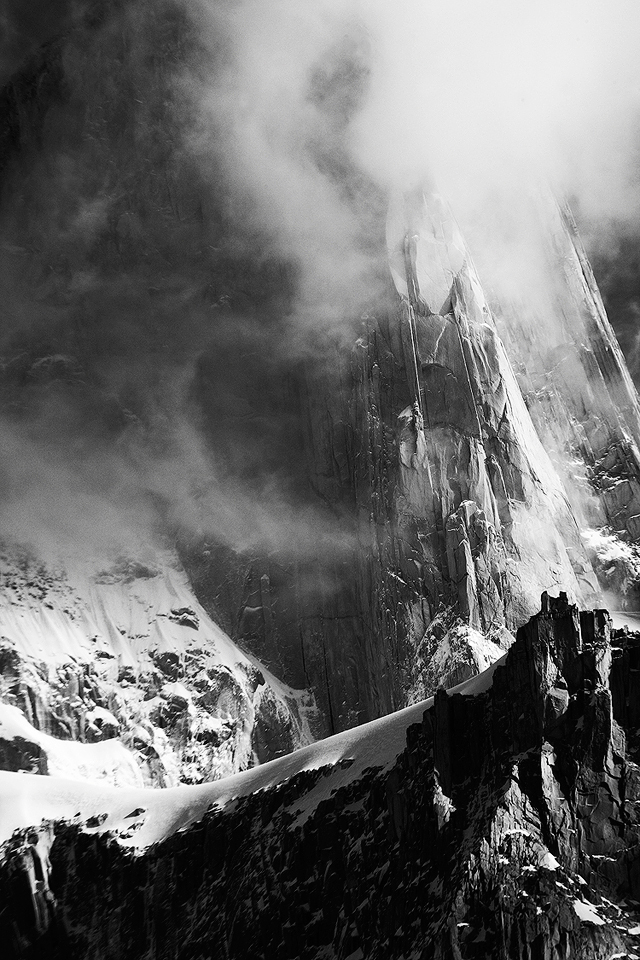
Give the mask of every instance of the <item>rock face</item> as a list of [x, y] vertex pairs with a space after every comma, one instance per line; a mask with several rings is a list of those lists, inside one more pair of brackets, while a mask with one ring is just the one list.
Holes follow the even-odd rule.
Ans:
[[[78, 958], [289, 957], [557, 958], [561, 960], [633, 955], [640, 933], [638, 852], [640, 784], [633, 720], [633, 667], [638, 639], [623, 635], [610, 642], [610, 621], [605, 611], [579, 613], [562, 595], [557, 601], [544, 594], [542, 611], [521, 629], [508, 655], [485, 676], [426, 703], [422, 721], [407, 727], [405, 748], [387, 770], [373, 764], [350, 778], [348, 757], [335, 766], [302, 772], [208, 814], [202, 821], [144, 852], [125, 851], [108, 834], [92, 835], [79, 826], [55, 824], [17, 834], [3, 849], [4, 943], [8, 936], [16, 957]], [[313, 793], [338, 774], [335, 788]], [[375, 722], [367, 735], [376, 738]]]
[[[395, 555], [400, 581], [407, 585], [405, 605], [412, 594], [421, 601], [410, 606], [414, 622], [404, 641], [416, 649], [437, 613], [447, 611], [489, 635], [505, 626], [512, 629], [534, 611], [538, 593], [552, 582], [563, 585], [575, 596], [593, 596], [597, 586], [561, 483], [533, 427], [471, 263], [445, 205], [437, 195], [419, 192], [404, 198], [404, 220], [390, 221], [388, 235], [392, 273], [403, 302], [387, 328], [382, 350], [380, 331], [373, 331], [363, 357], [362, 379], [368, 386], [361, 401], [369, 416], [392, 426], [394, 413], [399, 463], [380, 456], [378, 483], [395, 493], [388, 507], [387, 527], [394, 541], [381, 566], [392, 570]], [[404, 284], [394, 265], [399, 247], [405, 254]], [[449, 284], [430, 284], [441, 269]], [[374, 489], [373, 502], [384, 502]]]
[[[359, 545], [348, 562], [332, 563], [326, 577], [330, 585], [320, 604], [305, 595], [301, 605], [278, 577], [270, 578], [268, 565], [246, 569], [247, 596], [235, 598], [237, 633], [269, 662], [280, 658], [285, 670], [303, 670], [336, 730], [349, 724], [356, 704], [361, 720], [387, 712], [435, 690], [428, 666], [435, 640], [461, 623], [498, 644], [534, 611], [540, 592], [555, 585], [588, 603], [596, 597], [599, 587], [566, 490], [535, 429], [465, 246], [443, 201], [436, 194], [418, 190], [391, 204], [387, 230], [388, 258], [395, 289], [384, 309], [375, 310], [353, 350], [348, 369], [324, 383], [315, 381], [304, 389], [305, 453], [311, 482], [322, 499], [351, 519]], [[202, 579], [200, 594], [206, 604], [207, 589], [222, 597], [215, 563]], [[246, 631], [245, 609], [261, 611], [258, 624]]]
[[[603, 586], [632, 607], [637, 601], [638, 554], [635, 546], [640, 422], [637, 396], [604, 309], [569, 209], [548, 198], [538, 200], [536, 216], [544, 223], [545, 270], [536, 298], [487, 302], [465, 245], [445, 204], [434, 192], [417, 190], [391, 202], [387, 226], [388, 263], [398, 299], [372, 311], [346, 369], [323, 384], [316, 379], [303, 388], [306, 448], [311, 483], [324, 500], [349, 513], [355, 499], [359, 547], [350, 563], [333, 565], [327, 577], [331, 587], [318, 605], [306, 596], [301, 606], [276, 576], [266, 602], [255, 584], [270, 564], [246, 570], [251, 596], [233, 601], [238, 634], [276, 660], [286, 650], [286, 669], [300, 670], [317, 691], [334, 729], [350, 723], [351, 705], [358, 704], [361, 719], [398, 707], [435, 689], [430, 660], [436, 642], [461, 623], [497, 641], [533, 613], [538, 592], [555, 585], [590, 603], [598, 592], [593, 563]], [[245, 631], [244, 604], [269, 612], [256, 630]], [[217, 570], [210, 568], [200, 596], [220, 595]], [[582, 539], [579, 529], [607, 525], [608, 533]]]
[[560, 467], [564, 483], [584, 522], [593, 526], [605, 522], [626, 541], [638, 541], [640, 413], [637, 394], [618, 343], [608, 319], [570, 209], [544, 193], [529, 205], [532, 219], [538, 223], [546, 251], [535, 298], [504, 298], [494, 304], [497, 327], [504, 341], [537, 432]]

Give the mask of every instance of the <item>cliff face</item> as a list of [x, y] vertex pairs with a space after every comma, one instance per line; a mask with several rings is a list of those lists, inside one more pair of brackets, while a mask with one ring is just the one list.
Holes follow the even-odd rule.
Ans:
[[[345, 705], [359, 703], [363, 717], [385, 712], [434, 689], [433, 654], [469, 628], [457, 657], [441, 661], [437, 679], [451, 682], [478, 668], [471, 630], [484, 634], [486, 656], [495, 657], [509, 640], [505, 635], [532, 613], [538, 592], [554, 584], [589, 602], [598, 592], [595, 564], [602, 586], [634, 606], [638, 565], [636, 543], [639, 414], [637, 395], [604, 309], [570, 211], [541, 194], [530, 214], [544, 225], [545, 277], [537, 299], [487, 302], [464, 242], [446, 205], [433, 193], [417, 190], [391, 202], [387, 230], [388, 258], [397, 298], [371, 314], [346, 366], [324, 385], [315, 378], [304, 388], [306, 453], [312, 483], [324, 499], [342, 506], [355, 500], [361, 551], [335, 575], [334, 593], [308, 624], [294, 601], [284, 603], [286, 617], [301, 624], [302, 652], [295, 637], [288, 642], [289, 664], [302, 663], [338, 727], [346, 721]], [[338, 678], [335, 698], [323, 688], [326, 671]], [[269, 622], [278, 630], [278, 599], [267, 604]], [[271, 657], [277, 646], [261, 633], [258, 641]], [[606, 528], [607, 536], [583, 535], [586, 528]], [[321, 668], [313, 666], [321, 648]], [[363, 688], [355, 678], [367, 677]]]
[[[436, 195], [417, 192], [391, 211], [388, 234], [391, 271], [402, 303], [386, 331], [390, 350], [379, 349], [380, 337], [372, 336], [366, 352], [363, 377], [371, 381], [361, 401], [369, 416], [395, 426], [396, 454], [381, 465], [382, 485], [395, 488], [390, 523], [402, 579], [422, 601], [420, 608], [414, 605], [413, 647], [428, 637], [432, 620], [458, 617], [490, 638], [500, 639], [501, 628], [513, 629], [533, 612], [539, 592], [552, 583], [561, 584], [574, 596], [592, 597], [598, 588], [562, 485], [534, 429], [467, 252], [449, 211]], [[400, 272], [400, 253], [404, 254], [404, 277]], [[382, 567], [394, 569], [388, 557]]]
[[[494, 660], [510, 642], [509, 633], [533, 613], [540, 592], [554, 584], [589, 602], [599, 590], [566, 490], [533, 425], [467, 251], [445, 203], [434, 194], [416, 190], [391, 204], [387, 232], [389, 265], [395, 288], [386, 306], [370, 317], [341, 374], [324, 383], [315, 378], [304, 388], [305, 448], [310, 480], [323, 500], [351, 513], [359, 541], [352, 560], [330, 573], [334, 586], [315, 615], [289, 598], [264, 596], [254, 587], [247, 603], [265, 610], [266, 627], [257, 640], [262, 656], [277, 658], [277, 647], [289, 649], [288, 666], [296, 663], [297, 637], [289, 631], [290, 645], [283, 644], [280, 623], [287, 617], [298, 623], [306, 672], [338, 729], [348, 722], [349, 706], [358, 703], [364, 718], [387, 712], [433, 691], [438, 681], [453, 682], [479, 670], [473, 639], [483, 634], [485, 655]], [[455, 635], [461, 651], [442, 664], [434, 685], [432, 662], [435, 650], [449, 644]], [[317, 676], [328, 669], [334, 690], [327, 692]]]
[[[610, 642], [610, 621], [605, 611], [581, 613], [565, 599], [543, 597], [543, 611], [521, 629], [508, 655], [488, 673], [403, 714], [360, 728], [360, 740], [319, 770], [302, 754], [298, 769], [274, 767], [271, 786], [246, 796], [239, 781], [236, 801], [231, 790], [224, 806], [146, 851], [125, 850], [112, 835], [57, 823], [17, 834], [4, 848], [2, 873], [5, 933], [17, 956], [42, 957], [336, 957], [513, 958], [517, 957], [596, 958], [632, 954], [639, 935], [636, 803], [640, 798], [631, 688], [637, 638], [624, 634]], [[186, 811], [192, 801], [185, 788], [182, 802]], [[109, 818], [109, 798], [103, 796], [104, 817]]]
[[[608, 525], [617, 536], [634, 544], [638, 539], [638, 493], [640, 417], [637, 394], [615, 335], [608, 319], [570, 209], [542, 192], [527, 208], [544, 241], [544, 260], [540, 275], [539, 296], [527, 300], [503, 297], [494, 307], [497, 326], [505, 343], [538, 435], [558, 465], [565, 485], [585, 526]], [[628, 603], [636, 605], [634, 588], [629, 589]]]

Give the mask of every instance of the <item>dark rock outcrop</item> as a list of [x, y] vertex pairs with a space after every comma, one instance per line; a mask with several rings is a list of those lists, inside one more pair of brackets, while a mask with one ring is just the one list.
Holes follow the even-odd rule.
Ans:
[[487, 681], [451, 694], [440, 689], [419, 724], [408, 727], [406, 747], [390, 770], [368, 769], [315, 806], [312, 797], [328, 769], [309, 771], [208, 814], [203, 821], [136, 856], [106, 836], [88, 835], [76, 826], [52, 824], [55, 840], [44, 858], [37, 832], [17, 834], [4, 848], [2, 872], [3, 942], [13, 943], [13, 956], [35, 958], [258, 958], [438, 958], [586, 960], [632, 955], [640, 933], [640, 821], [640, 770], [627, 752], [624, 724], [634, 709], [625, 662], [634, 644], [627, 636], [610, 641], [610, 622], [606, 611], [580, 612], [565, 599], [543, 596], [543, 610], [518, 632], [517, 641]]

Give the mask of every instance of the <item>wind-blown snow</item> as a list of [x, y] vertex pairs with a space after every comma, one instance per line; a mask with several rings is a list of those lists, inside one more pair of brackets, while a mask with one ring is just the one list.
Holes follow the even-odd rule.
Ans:
[[[232, 800], [274, 787], [302, 772], [327, 767], [334, 768], [301, 798], [298, 813], [300, 819], [306, 819], [323, 799], [370, 768], [390, 768], [405, 747], [408, 726], [421, 722], [424, 714], [434, 703], [432, 697], [403, 710], [302, 748], [288, 755], [247, 771], [207, 784], [160, 790], [110, 787], [99, 783], [0, 771], [0, 842], [7, 840], [17, 829], [39, 825], [43, 820], [72, 821], [85, 824], [84, 829], [90, 832], [113, 831], [123, 845], [141, 849], [161, 840], [199, 820], [214, 806], [223, 807]], [[496, 668], [505, 661], [503, 657], [482, 674], [448, 691], [471, 697], [490, 689]], [[87, 826], [86, 822], [95, 816], [101, 820], [99, 826]], [[134, 832], [130, 829], [135, 822], [143, 824]], [[135, 817], [129, 816], [135, 810], [145, 811]], [[347, 760], [353, 761], [349, 766], [338, 764]]]
[[612, 620], [613, 627], [617, 629], [623, 629], [627, 627], [632, 631], [640, 631], [640, 612], [632, 612], [613, 610], [609, 611]]
[[[61, 576], [54, 577], [43, 572], [22, 577], [15, 564], [5, 557], [1, 560], [0, 629], [24, 655], [49, 662], [68, 662], [70, 658], [82, 662], [105, 653], [115, 657], [121, 666], [139, 667], [142, 657], [150, 650], [183, 654], [203, 642], [204, 634], [217, 661], [232, 669], [239, 662], [247, 659], [196, 602], [186, 575], [171, 555], [158, 556], [152, 569], [109, 570], [98, 576], [88, 576], [82, 572], [68, 570]], [[190, 630], [172, 616], [172, 611], [188, 607], [193, 609], [200, 621], [200, 631]]]
[[[255, 659], [238, 648], [197, 601], [185, 573], [173, 553], [156, 550], [151, 564], [120, 559], [99, 574], [88, 575], [85, 568], [51, 572], [33, 561], [6, 551], [0, 555], [0, 642], [19, 674], [22, 693], [27, 689], [30, 700], [11, 691], [9, 702], [21, 707], [32, 724], [23, 738], [38, 744], [47, 757], [49, 772], [71, 777], [104, 777], [116, 785], [141, 782], [131, 774], [136, 761], [147, 783], [151, 777], [165, 786], [213, 779], [249, 766], [253, 758], [255, 725], [263, 714], [281, 724], [284, 750], [314, 741], [308, 720], [314, 721], [315, 704], [309, 691], [296, 691], [273, 676]], [[98, 752], [56, 746], [56, 739], [40, 740], [35, 727], [57, 735], [61, 723], [74, 739], [122, 739]], [[181, 716], [173, 734], [163, 719], [168, 708]], [[57, 706], [64, 701], [66, 717], [59, 719]]]
[[74, 780], [105, 780], [118, 786], [143, 786], [143, 780], [140, 770], [131, 753], [116, 739], [109, 739], [99, 743], [89, 744], [55, 738], [35, 729], [17, 708], [0, 703], [0, 739], [10, 741], [18, 739], [37, 745], [46, 757], [49, 775]]

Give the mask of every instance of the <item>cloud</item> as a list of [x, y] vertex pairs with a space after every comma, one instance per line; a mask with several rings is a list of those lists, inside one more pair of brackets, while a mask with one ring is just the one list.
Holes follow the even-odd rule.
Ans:
[[458, 201], [467, 200], [489, 186], [497, 188], [519, 176], [551, 176], [575, 190], [601, 189], [601, 198], [608, 206], [628, 185], [640, 107], [640, 75], [634, 42], [640, 23], [640, 10], [632, 0], [620, 0], [604, 6], [595, 0], [529, 3], [492, 0], [480, 4], [463, 0], [426, 4], [410, 0], [398, 5], [376, 2], [364, 5], [373, 41], [372, 93], [356, 125], [355, 147], [363, 164], [389, 182], [423, 174], [426, 165], [447, 195]]
[[197, 67], [185, 81], [200, 114], [189, 143], [204, 170], [213, 155], [224, 173], [225, 187], [235, 204], [238, 218], [267, 237], [271, 252], [296, 266], [295, 322], [290, 332], [303, 352], [308, 337], [330, 329], [334, 334], [374, 299], [380, 282], [380, 265], [373, 254], [372, 233], [381, 238], [385, 204], [374, 182], [363, 174], [349, 150], [349, 125], [366, 98], [371, 65], [368, 35], [350, 3], [325, 2], [305, 6], [288, 0], [265, 4], [251, 0], [245, 3], [219, 4], [205, 2], [200, 5], [203, 51]]
[[[232, 188], [243, 198], [240, 215], [263, 230], [280, 254], [296, 264], [298, 288], [291, 335], [316, 346], [310, 331], [343, 329], [348, 343], [355, 328], [344, 319], [365, 314], [385, 296], [386, 266], [380, 262], [380, 227], [389, 193], [422, 182], [434, 183], [448, 199], [490, 286], [506, 295], [552, 285], [532, 195], [547, 183], [560, 195], [570, 195], [579, 212], [590, 251], [602, 244], [606, 220], [615, 220], [615, 232], [639, 221], [638, 148], [640, 129], [640, 73], [635, 42], [640, 26], [640, 7], [632, 0], [618, 0], [605, 6], [595, 0], [530, 3], [503, 0], [434, 2], [374, 0], [302, 4], [290, 1], [218, 3], [202, 1], [198, 7], [205, 54], [191, 78], [191, 97], [201, 108], [198, 127], [202, 161], [217, 151]], [[330, 96], [317, 95], [323, 81]]]
[[28, 4], [20, 0], [4, 0], [0, 14], [0, 84], [4, 83], [28, 58], [39, 46], [48, 41], [51, 37], [67, 28], [73, 17], [75, 4], [73, 0], [29, 0]]
[[[539, 240], [525, 202], [528, 185], [543, 178], [574, 194], [597, 229], [605, 216], [632, 219], [639, 210], [635, 172], [640, 71], [634, 49], [640, 11], [636, 2], [552, 2], [373, 0], [241, 0], [153, 3], [136, 0], [116, 6], [102, 22], [77, 26], [61, 46], [66, 87], [32, 116], [38, 134], [5, 176], [0, 237], [0, 288], [7, 317], [3, 344], [4, 440], [12, 453], [3, 471], [4, 529], [14, 536], [101, 550], [155, 536], [161, 524], [179, 525], [245, 550], [260, 543], [284, 555], [308, 554], [353, 547], [349, 509], [331, 485], [332, 464], [308, 464], [304, 433], [308, 400], [295, 390], [302, 379], [336, 377], [366, 313], [387, 306], [390, 281], [384, 250], [384, 217], [389, 194], [429, 178], [447, 195], [471, 243], [505, 289], [538, 276]], [[32, 29], [15, 16], [9, 21], [13, 59], [52, 30], [48, 18]]]

